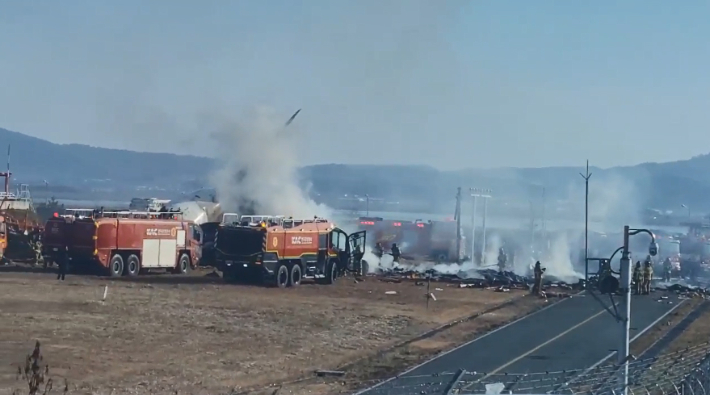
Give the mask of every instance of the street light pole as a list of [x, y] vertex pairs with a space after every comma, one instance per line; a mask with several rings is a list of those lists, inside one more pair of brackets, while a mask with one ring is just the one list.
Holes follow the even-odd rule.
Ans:
[[369, 194], [366, 194], [366, 216], [369, 216]]
[[[483, 198], [483, 209], [482, 232], [482, 247], [481, 262], [485, 264], [486, 246], [486, 229], [487, 207], [487, 201], [491, 196], [492, 190], [483, 188], [471, 188], [472, 196], [474, 200], [473, 205], [474, 210], [473, 219], [474, 231], [472, 234], [472, 238], [475, 238], [475, 214], [477, 202], [477, 198]], [[472, 255], [474, 255], [473, 249], [474, 245], [472, 240]]]
[[589, 215], [588, 211], [589, 207], [589, 180], [593, 174], [589, 172], [589, 162], [587, 159], [586, 168], [586, 174], [579, 173], [585, 181], [585, 288], [588, 281], [588, 274], [589, 270], [588, 263], [588, 221]]
[[621, 327], [621, 342], [617, 354], [618, 362], [621, 367], [619, 370], [621, 375], [620, 380], [622, 386], [622, 394], [626, 395], [628, 387], [628, 358], [630, 350], [630, 322], [629, 318], [631, 314], [631, 296], [630, 292], [631, 282], [631, 263], [629, 255], [629, 227], [627, 224], [624, 228], [623, 242], [624, 240], [622, 257], [620, 261], [620, 283], [623, 307], [620, 311]]
[[628, 382], [630, 351], [630, 328], [631, 306], [631, 264], [629, 248], [629, 238], [640, 233], [645, 233], [651, 236], [651, 244], [649, 248], [649, 255], [656, 256], [658, 248], [655, 239], [655, 235], [650, 231], [646, 229], [631, 229], [627, 224], [624, 228], [622, 256], [620, 262], [620, 288], [623, 306], [620, 310], [619, 319], [621, 323], [621, 343], [617, 352], [617, 357], [620, 367], [619, 371], [620, 375], [621, 393], [624, 395], [628, 395]]

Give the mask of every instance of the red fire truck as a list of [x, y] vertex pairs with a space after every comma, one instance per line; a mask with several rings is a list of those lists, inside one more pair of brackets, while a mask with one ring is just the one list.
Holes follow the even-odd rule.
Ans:
[[332, 222], [322, 218], [296, 219], [277, 216], [263, 216], [262, 223], [254, 223], [245, 216], [238, 222], [224, 222], [220, 225], [215, 239], [216, 265], [222, 272], [225, 279], [229, 281], [256, 281], [274, 285], [278, 287], [298, 286], [302, 279], [312, 279], [327, 284], [332, 284], [340, 276], [348, 271], [364, 274], [368, 271], [367, 262], [362, 260], [366, 236], [364, 231], [347, 234]]
[[199, 230], [189, 221], [181, 220], [181, 212], [137, 212], [133, 211], [97, 212], [91, 210], [92, 215], [77, 215], [52, 218], [48, 221], [45, 234], [51, 236], [48, 244], [45, 248], [52, 260], [67, 259], [72, 270], [98, 265], [112, 277], [125, 275], [136, 276], [143, 270], [170, 269], [177, 273], [186, 273], [197, 265], [197, 252], [199, 244]]
[[429, 221], [425, 222], [421, 220], [410, 221], [394, 220], [386, 220], [380, 217], [359, 217], [358, 222], [359, 230], [365, 230], [372, 236], [368, 237], [372, 248], [377, 243], [381, 244], [384, 249], [388, 249], [392, 244], [396, 243], [404, 257], [424, 257], [442, 262], [454, 262], [463, 258], [466, 243], [462, 234], [461, 241], [458, 245], [460, 249], [457, 254], [457, 221]]

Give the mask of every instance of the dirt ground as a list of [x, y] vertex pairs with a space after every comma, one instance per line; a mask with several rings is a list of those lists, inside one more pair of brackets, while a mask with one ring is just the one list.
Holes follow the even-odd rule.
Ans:
[[[226, 285], [217, 277], [200, 272], [189, 276], [151, 275], [129, 281], [90, 277], [69, 276], [65, 282], [56, 281], [54, 274], [13, 272], [0, 269], [0, 330], [3, 336], [0, 346], [0, 395], [23, 386], [16, 378], [17, 370], [38, 339], [55, 383], [68, 379], [71, 393], [154, 394], [218, 394], [233, 391], [250, 393], [266, 386], [313, 377], [316, 369], [348, 369], [348, 380], [366, 381], [403, 368], [549, 303], [533, 297], [525, 297], [522, 291], [500, 292], [459, 287], [453, 284], [432, 283], [431, 289], [437, 298], [426, 307], [426, 287], [413, 282], [387, 283], [371, 276], [359, 282], [347, 277], [334, 286], [307, 285], [285, 290], [252, 286]], [[346, 388], [345, 378], [337, 382], [316, 382], [311, 379], [284, 387], [282, 393], [334, 393], [334, 385]], [[456, 321], [462, 323], [414, 342], [420, 334]], [[106, 301], [101, 300], [108, 286]]]
[[[704, 299], [691, 299], [684, 302], [684, 303], [649, 330], [637, 339], [631, 344], [630, 349], [632, 355], [641, 355], [649, 348], [682, 321], [689, 313], [703, 303]], [[608, 361], [611, 363], [615, 362], [613, 357]]]
[[[710, 341], [710, 309], [706, 308], [695, 321], [690, 324], [687, 329], [682, 332], [676, 339], [672, 341], [664, 351], [664, 353], [670, 353], [680, 351], [689, 348], [706, 344]], [[710, 303], [710, 301], [702, 299], [693, 299], [693, 307], [697, 307], [703, 304]], [[690, 309], [686, 313], [690, 313]]]

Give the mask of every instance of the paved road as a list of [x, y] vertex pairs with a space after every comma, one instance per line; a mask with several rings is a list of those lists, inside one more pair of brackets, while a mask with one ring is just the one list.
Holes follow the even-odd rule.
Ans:
[[[461, 368], [469, 372], [504, 373], [525, 373], [588, 368], [617, 348], [619, 327], [614, 320], [593, 297], [584, 294], [563, 301], [513, 324], [502, 328], [428, 362], [381, 386], [361, 393], [363, 395], [411, 393], [413, 385], [419, 385], [418, 394], [440, 393], [453, 376], [441, 377], [440, 372], [455, 372]], [[632, 337], [649, 326], [655, 321], [677, 305], [679, 301], [672, 296], [662, 302], [655, 296], [632, 297]], [[432, 386], [432, 375], [439, 377], [436, 390]]]

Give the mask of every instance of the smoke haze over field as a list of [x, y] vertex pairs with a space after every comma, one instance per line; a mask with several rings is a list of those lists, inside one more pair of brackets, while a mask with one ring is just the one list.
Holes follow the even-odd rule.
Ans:
[[246, 214], [285, 215], [299, 218], [309, 218], [315, 216], [330, 217], [330, 211], [327, 207], [314, 203], [298, 185], [296, 172], [299, 163], [297, 131], [293, 129], [287, 130], [284, 124], [287, 118], [267, 107], [260, 107], [247, 114], [239, 121], [222, 120], [218, 122], [211, 122], [215, 128], [209, 135], [215, 141], [220, 167], [210, 175], [210, 182], [216, 188], [217, 196], [225, 210]]

